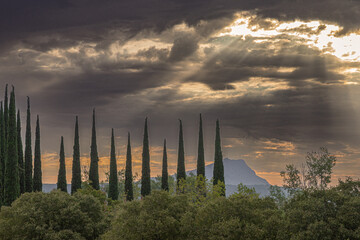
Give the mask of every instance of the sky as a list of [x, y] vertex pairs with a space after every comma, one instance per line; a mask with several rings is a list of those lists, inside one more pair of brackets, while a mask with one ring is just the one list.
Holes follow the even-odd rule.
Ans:
[[22, 126], [25, 130], [26, 96], [30, 96], [34, 137], [36, 115], [40, 115], [43, 183], [56, 183], [59, 161], [60, 137], [64, 135], [68, 182], [70, 182], [75, 116], [79, 116], [81, 161], [84, 168], [89, 166], [91, 123], [92, 108], [96, 108], [96, 121], [100, 162], [100, 177], [104, 180], [105, 172], [109, 170], [110, 140], [111, 128], [115, 128], [118, 169], [125, 167], [127, 132], [131, 132], [134, 172], [140, 173], [144, 118], [148, 116], [151, 151], [151, 176], [161, 174], [162, 146], [163, 139], [167, 138], [170, 175], [176, 171], [179, 118], [183, 121], [187, 170], [195, 169], [196, 165], [199, 113], [203, 115], [206, 163], [211, 164], [214, 158], [215, 120], [220, 119], [223, 156], [233, 159], [243, 159], [259, 175], [273, 184], [283, 184], [279, 173], [288, 164], [301, 165], [305, 160], [306, 153], [326, 146], [337, 158], [333, 180], [347, 176], [360, 178], [360, 0], [354, 0], [205, 0], [131, 0], [118, 1], [112, 0], [41, 0], [37, 1], [5, 0], [0, 12], [0, 91], [4, 91], [5, 84], [14, 85], [16, 94], [17, 106], [21, 111]]

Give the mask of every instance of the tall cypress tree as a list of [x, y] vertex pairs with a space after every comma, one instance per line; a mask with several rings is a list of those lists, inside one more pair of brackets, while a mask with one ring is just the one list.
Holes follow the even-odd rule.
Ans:
[[110, 169], [109, 184], [109, 188], [108, 197], [114, 200], [118, 200], [119, 191], [118, 190], [118, 185], [117, 166], [116, 160], [115, 145], [114, 135], [114, 131], [112, 128], [111, 143], [110, 163]]
[[186, 179], [185, 162], [184, 146], [183, 137], [183, 133], [182, 122], [183, 121], [179, 120], [180, 127], [179, 128], [179, 138], [178, 155], [177, 174], [177, 184], [179, 184], [179, 182], [182, 178], [184, 180]]
[[16, 116], [15, 95], [14, 88], [13, 86], [10, 98], [9, 117], [8, 121], [9, 121], [8, 137], [7, 146], [7, 151], [8, 155], [6, 159], [5, 168], [5, 179], [4, 183], [5, 187], [4, 196], [4, 205], [10, 206], [13, 201], [20, 196], [19, 172], [18, 161], [17, 138], [16, 120]]
[[167, 156], [166, 143], [166, 139], [164, 139], [163, 155], [162, 168], [162, 178], [161, 189], [167, 191], [169, 191], [168, 178], [168, 171]]
[[98, 163], [99, 159], [98, 156], [96, 138], [95, 118], [95, 108], [93, 111], [93, 118], [92, 131], [91, 150], [91, 159], [89, 172], [89, 176], [90, 184], [94, 189], [99, 190], [100, 188], [99, 182]]
[[141, 187], [141, 196], [144, 197], [152, 192], [151, 191], [150, 171], [150, 158], [149, 147], [148, 132], [147, 117], [145, 120], [144, 134], [143, 143], [142, 162], [142, 168]]
[[71, 190], [71, 194], [73, 194], [79, 189], [81, 189], [81, 182], [82, 184], [81, 173], [80, 154], [79, 134], [78, 119], [77, 115], [76, 117], [75, 130], [74, 142], [73, 151], [73, 156], [72, 175]]
[[34, 160], [34, 168], [33, 187], [33, 191], [42, 191], [42, 178], [41, 159], [40, 140], [40, 132], [39, 119], [39, 115], [37, 115], [36, 130], [35, 136], [36, 135], [35, 141]]
[[205, 176], [205, 164], [204, 149], [203, 136], [202, 121], [202, 117], [200, 113], [199, 131], [198, 148], [197, 168], [197, 175], [198, 177], [202, 175], [204, 178]]
[[125, 179], [125, 188], [126, 200], [128, 201], [132, 201], [134, 197], [133, 194], [133, 185], [132, 166], [132, 158], [130, 140], [130, 133], [128, 133], [128, 138], [127, 151], [126, 160]]
[[[221, 147], [220, 133], [219, 120], [217, 120], [216, 123], [216, 128], [215, 147], [215, 157], [214, 161], [213, 178], [213, 185], [217, 185], [220, 181], [221, 182], [225, 185], [224, 172], [223, 159]], [[225, 188], [221, 190], [221, 195], [225, 196]]]
[[59, 167], [58, 178], [57, 185], [57, 189], [59, 189], [62, 191], [67, 193], [67, 186], [66, 175], [65, 156], [63, 138], [63, 136], [61, 136], [60, 152]]
[[30, 104], [30, 100], [28, 96], [27, 99], [27, 116], [26, 127], [25, 146], [25, 192], [31, 192], [33, 191], [32, 170], [33, 172], [32, 157], [31, 134], [31, 121]]
[[25, 175], [24, 162], [23, 149], [21, 133], [21, 125], [20, 116], [20, 112], [18, 109], [17, 118], [17, 140], [18, 158], [19, 174], [20, 188], [20, 192], [21, 194], [25, 192]]
[[[4, 126], [5, 130], [5, 143], [7, 140], [8, 136], [9, 120], [9, 111], [8, 94], [8, 84], [6, 84], [5, 92], [4, 105], [4, 120], [5, 128]], [[6, 143], [5, 144], [6, 146]]]
[[0, 206], [2, 205], [4, 198], [3, 199], [4, 189], [4, 185], [5, 167], [5, 141], [4, 122], [3, 103], [1, 100], [0, 115]]

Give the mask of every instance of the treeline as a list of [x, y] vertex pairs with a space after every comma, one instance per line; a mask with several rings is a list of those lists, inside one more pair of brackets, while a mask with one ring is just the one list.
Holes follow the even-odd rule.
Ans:
[[[25, 143], [25, 152], [22, 145], [21, 132], [20, 111], [18, 110], [16, 115], [15, 91], [13, 86], [10, 95], [10, 103], [8, 100], [8, 87], [6, 84], [4, 100], [1, 104], [0, 115], [0, 205], [10, 206], [12, 202], [25, 192], [33, 192], [42, 191], [42, 175], [41, 160], [40, 137], [40, 124], [39, 115], [37, 115], [35, 138], [34, 159], [32, 155], [32, 139], [30, 99], [27, 97], [27, 109]], [[141, 197], [145, 197], [151, 193], [150, 157], [150, 151], [148, 131], [148, 119], [145, 118], [143, 141], [141, 179], [140, 183], [141, 187]], [[99, 171], [99, 160], [96, 135], [96, 125], [95, 108], [92, 115], [92, 133], [91, 140], [90, 165], [88, 175], [88, 183], [96, 190], [100, 190]], [[220, 189], [220, 194], [225, 197], [225, 185], [223, 159], [222, 155], [219, 120], [217, 120], [216, 125], [215, 148], [214, 169], [212, 183]], [[82, 188], [82, 178], [80, 152], [79, 125], [77, 115], [75, 121], [75, 129], [73, 151], [72, 178], [71, 183], [71, 194], [75, 193]], [[117, 200], [119, 196], [119, 184], [114, 137], [114, 128], [111, 132], [110, 168], [108, 194], [109, 198]], [[180, 187], [182, 181], [186, 180], [185, 156], [182, 121], [179, 119], [179, 131], [178, 154], [176, 180], [177, 184], [176, 191], [183, 194], [185, 190]], [[205, 183], [205, 163], [202, 118], [200, 113], [199, 126], [197, 168], [198, 188], [200, 192], [205, 187], [200, 185]], [[134, 200], [131, 144], [130, 137], [130, 133], [128, 133], [125, 173], [125, 189], [126, 201]], [[57, 188], [67, 193], [66, 167], [65, 160], [64, 139], [61, 135], [59, 159], [59, 170], [58, 175]], [[161, 189], [169, 192], [166, 140], [164, 138], [164, 143], [162, 169]]]

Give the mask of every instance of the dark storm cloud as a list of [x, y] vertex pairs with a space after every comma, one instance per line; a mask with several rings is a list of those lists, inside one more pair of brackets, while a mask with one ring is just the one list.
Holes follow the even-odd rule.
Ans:
[[[344, 27], [343, 32], [359, 30], [360, 20], [360, 1], [342, 0], [344, 1], [328, 0], [311, 1], [307, 0], [288, 1], [278, 0], [248, 0], [244, 1], [230, 0], [219, 1], [215, 0], [176, 1], [170, 0], [159, 1], [149, 0], [116, 1], [112, 0], [103, 1], [97, 0], [66, 1], [54, 0], [42, 0], [33, 2], [16, 0], [3, 2], [0, 12], [0, 45], [3, 50], [9, 47], [17, 41], [39, 49], [47, 49], [54, 47], [69, 46], [75, 41], [86, 41], [102, 43], [116, 29], [123, 28], [123, 35], [130, 37], [144, 29], [151, 29], [155, 31], [161, 31], [183, 21], [191, 25], [199, 24], [199, 20], [228, 19], [236, 12], [245, 10], [257, 12], [258, 16], [256, 20], [261, 26], [266, 27], [261, 17], [270, 17], [285, 20], [301, 19], [306, 20], [320, 19], [337, 23]], [[44, 35], [49, 36], [39, 41], [32, 41], [31, 39]], [[209, 28], [202, 30], [202, 34], [209, 34]], [[220, 22], [211, 27], [221, 27]]]

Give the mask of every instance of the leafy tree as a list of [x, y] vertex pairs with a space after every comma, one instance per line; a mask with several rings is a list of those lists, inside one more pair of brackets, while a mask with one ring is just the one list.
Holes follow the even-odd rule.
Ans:
[[35, 144], [34, 157], [34, 168], [33, 187], [33, 191], [42, 191], [42, 178], [41, 159], [40, 140], [40, 132], [39, 115], [37, 115], [36, 130]]
[[110, 163], [110, 170], [109, 185], [109, 189], [108, 196], [113, 200], [117, 200], [118, 198], [119, 193], [118, 188], [117, 166], [116, 159], [115, 148], [114, 131], [112, 128], [111, 143]]
[[25, 192], [25, 177], [24, 160], [21, 133], [21, 125], [20, 116], [20, 112], [18, 109], [17, 118], [17, 140], [18, 158], [19, 174], [20, 188], [20, 192], [21, 194]]
[[183, 239], [181, 231], [181, 218], [191, 207], [190, 203], [185, 195], [179, 195], [171, 196], [167, 191], [154, 191], [151, 195], [147, 196], [143, 201], [134, 201], [128, 202], [120, 208], [110, 229], [103, 237], [104, 240], [131, 239], [131, 240], [144, 239]]
[[89, 178], [91, 186], [95, 189], [98, 190], [100, 189], [99, 181], [98, 162], [99, 161], [97, 149], [96, 137], [95, 118], [95, 108], [93, 111], [93, 119], [92, 132], [91, 151], [91, 159], [89, 173]]
[[4, 184], [5, 188], [4, 195], [4, 205], [9, 206], [16, 198], [20, 196], [19, 170], [18, 161], [17, 138], [16, 120], [16, 116], [15, 95], [14, 88], [13, 88], [10, 96], [9, 119], [9, 124], [7, 145], [7, 149], [8, 157], [6, 158], [5, 169], [5, 175]]
[[321, 147], [319, 152], [310, 152], [307, 154], [305, 163], [302, 168], [302, 171], [298, 170], [293, 164], [289, 165], [286, 165], [286, 170], [280, 173], [283, 178], [284, 186], [289, 192], [292, 195], [300, 190], [311, 189], [326, 189], [331, 180], [332, 170], [336, 163], [336, 157], [328, 152], [327, 148]]
[[74, 141], [73, 152], [73, 156], [72, 175], [71, 190], [71, 194], [74, 194], [77, 190], [81, 188], [81, 182], [82, 184], [81, 175], [80, 155], [79, 132], [78, 121], [78, 117], [76, 115], [75, 132]]
[[90, 194], [84, 194], [78, 193], [72, 196], [58, 190], [47, 193], [40, 192], [23, 194], [20, 198], [13, 203], [12, 207], [3, 208], [0, 214], [0, 239], [7, 240], [35, 239], [58, 240], [65, 239], [88, 240], [96, 240], [101, 234], [105, 232], [107, 224], [107, 217], [99, 200]]
[[151, 192], [150, 170], [150, 158], [149, 147], [148, 132], [147, 117], [145, 120], [144, 134], [143, 143], [142, 162], [142, 167], [141, 186], [141, 196], [144, 197], [150, 194]]
[[32, 157], [31, 134], [31, 119], [30, 104], [30, 100], [28, 96], [27, 99], [27, 116], [26, 127], [25, 146], [25, 192], [31, 192], [33, 191], [32, 170], [33, 172]]
[[163, 157], [162, 166], [162, 172], [161, 185], [161, 189], [167, 191], [169, 191], [168, 176], [168, 171], [167, 156], [166, 143], [166, 139], [164, 139]]
[[183, 135], [182, 122], [179, 118], [179, 139], [178, 154], [177, 173], [177, 184], [178, 182], [178, 185], [182, 178], [183, 179], [185, 180], [186, 179], [185, 162], [184, 146]]
[[197, 168], [197, 174], [198, 178], [201, 174], [204, 178], [205, 176], [205, 161], [204, 150], [203, 135], [202, 118], [201, 114], [200, 113], [199, 131], [198, 148]]
[[127, 148], [125, 174], [125, 191], [126, 199], [127, 201], [131, 201], [134, 199], [133, 184], [132, 165], [132, 157], [131, 150], [130, 137], [130, 133], [128, 133], [128, 139]]
[[223, 159], [221, 147], [220, 133], [219, 120], [217, 120], [216, 123], [216, 129], [215, 148], [215, 158], [214, 162], [213, 179], [213, 184], [216, 185], [220, 182], [224, 183], [224, 187], [222, 195], [225, 196], [225, 185], [224, 172]]
[[60, 158], [59, 163], [60, 163], [59, 167], [58, 180], [57, 185], [57, 189], [59, 189], [62, 191], [67, 193], [67, 187], [66, 174], [65, 159], [64, 144], [63, 140], [63, 136], [61, 137], [60, 152]]

